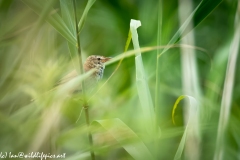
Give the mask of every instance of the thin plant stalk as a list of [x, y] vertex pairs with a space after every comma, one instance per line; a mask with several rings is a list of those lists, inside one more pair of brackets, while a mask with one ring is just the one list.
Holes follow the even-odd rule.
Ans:
[[[76, 7], [76, 3], [75, 1], [77, 0], [73, 0], [74, 9], [75, 19], [76, 31], [77, 35], [76, 33], [77, 39], [77, 47], [80, 67], [80, 74], [84, 74], [83, 65], [81, 50], [79, 34], [77, 33], [79, 33], [77, 20]], [[85, 93], [85, 88], [84, 81], [81, 82], [82, 91], [84, 99], [83, 107], [85, 111], [85, 114], [86, 122], [89, 128], [90, 124], [89, 112], [88, 108], [89, 106], [86, 100]], [[93, 140], [91, 132], [89, 130], [88, 135], [89, 141], [91, 148], [93, 145]], [[94, 160], [95, 160], [95, 156], [94, 151], [91, 150], [90, 153], [91, 151], [91, 159]]]
[[[161, 58], [158, 58], [160, 53], [160, 50], [157, 50], [157, 57], [156, 72], [156, 83], [155, 98], [155, 110], [159, 103], [158, 104], [159, 100], [159, 90], [160, 92], [159, 88], [160, 84], [159, 82], [160, 80], [159, 67], [160, 64], [159, 59]], [[158, 31], [157, 42], [157, 46], [160, 46], [162, 42], [161, 43], [162, 27], [162, 19], [163, 13], [162, 8], [163, 10], [162, 6], [163, 4], [162, 0], [159, 0], [159, 5], [158, 20]]]
[[[158, 58], [159, 54], [160, 54], [160, 50], [157, 50], [156, 61], [156, 79], [155, 96], [155, 102], [154, 106], [156, 118], [156, 122], [157, 120], [157, 114], [158, 111], [157, 107], [160, 103], [161, 105], [159, 96], [160, 94], [160, 69], [159, 71], [160, 63], [160, 58]], [[162, 12], [163, 8], [162, 6], [163, 4], [162, 0], [159, 0], [158, 17], [158, 27], [157, 42], [157, 46], [161, 46], [162, 42], [161, 40], [162, 32], [162, 27], [163, 11]], [[155, 141], [154, 144], [154, 148], [160, 148], [159, 147], [157, 141]], [[159, 150], [155, 149], [154, 152], [154, 153], [157, 157], [158, 151]]]
[[[77, 48], [79, 60], [80, 68], [80, 74], [83, 74], [84, 72], [83, 68], [83, 64], [81, 50], [80, 39], [78, 34], [76, 34], [77, 42]], [[78, 33], [77, 17], [76, 10], [76, 4], [75, 0], [73, 0], [74, 9], [75, 21], [76, 22], [75, 25], [76, 33]], [[85, 93], [85, 89], [82, 81], [81, 85], [83, 94]]]

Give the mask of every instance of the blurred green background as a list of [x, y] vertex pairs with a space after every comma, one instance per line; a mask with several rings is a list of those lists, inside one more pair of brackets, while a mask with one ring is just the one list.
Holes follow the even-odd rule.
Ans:
[[[55, 14], [62, 15], [61, 8], [61, 2], [57, 0], [0, 0], [0, 134], [0, 152], [10, 152], [14, 153], [23, 152], [27, 153], [36, 151], [55, 154], [60, 153], [66, 153], [66, 158], [73, 159], [90, 159], [89, 152], [90, 148], [87, 135], [88, 131], [85, 120], [84, 110], [78, 120], [82, 105], [81, 97], [68, 95], [63, 98], [55, 96], [55, 92], [49, 92], [57, 81], [73, 69], [79, 69], [78, 56], [70, 53], [67, 40], [48, 22], [48, 17]], [[158, 89], [157, 103], [155, 107], [156, 122], [161, 131], [156, 137], [147, 136], [143, 130], [144, 121], [136, 85], [136, 76], [134, 55], [124, 59], [119, 68], [103, 88], [92, 97], [89, 103], [90, 121], [118, 118], [128, 126], [143, 142], [155, 159], [173, 159], [185, 129], [184, 122], [184, 103], [180, 102], [175, 114], [176, 125], [173, 124], [171, 115], [174, 103], [179, 96], [183, 94], [181, 59], [180, 47], [167, 50], [159, 59], [159, 69], [157, 70], [156, 50], [144, 53], [142, 58], [152, 100], [155, 103], [155, 94]], [[115, 57], [123, 53], [129, 30], [130, 20], [135, 19], [140, 20], [142, 25], [138, 30], [140, 47], [150, 47], [160, 45], [167, 45], [179, 28], [179, 1], [162, 1], [161, 7], [158, 0], [105, 0], [99, 1], [97, 0], [89, 11], [82, 31], [80, 35], [81, 48], [84, 60], [87, 56], [94, 54]], [[237, 7], [237, 1], [225, 0], [213, 7], [215, 2], [211, 1], [193, 18], [195, 46], [205, 49], [207, 53], [196, 50], [196, 60], [198, 79], [202, 97], [200, 101], [201, 114], [199, 123], [200, 127], [200, 154], [199, 159], [213, 159], [215, 152], [217, 133], [221, 104], [230, 46], [234, 35], [234, 23]], [[235, 77], [230, 114], [227, 129], [224, 135], [224, 159], [240, 159], [240, 131], [239, 126], [240, 118], [240, 96], [239, 57], [236, 63]], [[92, 128], [95, 154], [97, 159], [134, 159], [130, 153], [123, 148], [123, 144], [118, 142], [110, 135], [101, 130], [101, 125], [92, 123]], [[77, 20], [79, 21], [86, 6], [88, 0], [76, 0]], [[117, 62], [106, 66], [103, 80], [99, 83], [100, 87], [116, 68]], [[35, 13], [37, 9], [27, 5], [26, 1], [42, 4], [41, 15]], [[156, 88], [156, 69], [159, 75], [159, 86]], [[201, 0], [193, 0], [194, 10], [199, 4]], [[133, 147], [135, 143], [130, 140], [123, 143]], [[162, 27], [157, 23], [162, 16]], [[209, 10], [209, 16], [203, 14]], [[133, 49], [132, 42], [128, 50]], [[137, 154], [141, 155], [141, 151], [136, 151]], [[162, 31], [159, 36], [159, 27]], [[160, 37], [161, 44], [157, 43]]]

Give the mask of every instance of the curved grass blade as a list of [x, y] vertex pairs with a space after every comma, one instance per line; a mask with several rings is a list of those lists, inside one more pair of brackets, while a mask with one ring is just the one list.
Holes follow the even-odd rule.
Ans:
[[[106, 66], [121, 60], [123, 58], [127, 58], [133, 56], [140, 51], [142, 53], [144, 53], [155, 50], [167, 48], [178, 48], [183, 47], [195, 49], [205, 53], [209, 53], [204, 49], [196, 46], [194, 46], [183, 44], [175, 44], [171, 45], [161, 46], [143, 47], [138, 50], [132, 50], [122, 53], [117, 56], [113, 58], [109, 61], [105, 63]], [[211, 60], [210, 62], [212, 63]]]
[[172, 113], [172, 118], [173, 124], [176, 124], [174, 118], [175, 111], [177, 107], [177, 106], [181, 100], [185, 98], [184, 94], [183, 96], [182, 94], [176, 101], [173, 108]]
[[192, 97], [187, 95], [183, 95], [179, 97], [178, 98], [175, 103], [172, 112], [172, 119], [174, 124], [175, 124], [174, 117], [175, 111], [177, 107], [177, 106], [182, 99], [187, 98], [189, 99], [189, 105], [190, 107], [188, 123], [187, 122], [186, 128], [183, 135], [180, 143], [176, 153], [174, 159], [175, 160], [181, 159], [181, 156], [184, 149], [185, 143], [187, 138], [190, 137], [190, 138], [194, 136], [194, 137], [198, 138], [199, 137], [198, 132], [199, 134], [198, 129], [195, 124], [198, 122], [198, 116], [197, 116], [199, 111], [198, 106], [199, 108], [198, 102]]
[[[52, 13], [46, 17], [46, 21], [54, 27], [67, 41], [74, 45], [76, 45], [76, 39], [62, 19], [57, 12], [54, 12]], [[24, 3], [33, 10], [36, 14], [41, 15], [41, 14], [44, 9], [45, 5], [45, 1], [29, 0], [22, 0], [23, 4]]]
[[[194, 49], [190, 49], [182, 48], [180, 49], [181, 55], [182, 84], [184, 93], [184, 94], [191, 95], [192, 95], [198, 99], [202, 99], [200, 86], [199, 83], [198, 69], [196, 61], [196, 54]], [[199, 160], [200, 158], [200, 151], [201, 146], [197, 142], [195, 145], [191, 145], [193, 140], [194, 141], [198, 141], [198, 139], [195, 139], [197, 140], [191, 138], [190, 141], [186, 142], [185, 149], [185, 153], [184, 155], [186, 159], [190, 159]], [[184, 23], [184, 20], [188, 17], [187, 13], [192, 12], [193, 8], [193, 1], [191, 0], [185, 0], [184, 2], [180, 0], [178, 0], [179, 4], [178, 14], [179, 16], [179, 21], [180, 25]], [[186, 36], [182, 37], [179, 43], [181, 44], [185, 44], [194, 45], [195, 43], [194, 39], [195, 35], [194, 29], [193, 31], [192, 29], [193, 23], [194, 22], [190, 21], [187, 30], [192, 30], [192, 32], [189, 32]], [[190, 107], [186, 106], [184, 112], [184, 119], [188, 118], [189, 112], [189, 108]], [[196, 123], [196, 128], [199, 128], [199, 123]], [[188, 8], [187, 10], [185, 9]], [[198, 138], [200, 137], [195, 137]]]
[[[117, 118], [113, 119], [105, 120], [100, 120], [92, 121], [99, 124], [105, 129], [106, 129], [109, 134], [111, 134], [122, 147], [136, 160], [140, 160], [153, 159], [153, 157], [146, 146], [137, 135], [137, 134], [132, 131], [128, 126], [119, 119]], [[133, 143], [128, 143], [131, 142]]]

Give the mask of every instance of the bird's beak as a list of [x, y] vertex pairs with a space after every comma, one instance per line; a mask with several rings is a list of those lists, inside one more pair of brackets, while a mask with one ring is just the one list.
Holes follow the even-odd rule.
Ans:
[[104, 63], [112, 59], [112, 57], [105, 57], [103, 60]]

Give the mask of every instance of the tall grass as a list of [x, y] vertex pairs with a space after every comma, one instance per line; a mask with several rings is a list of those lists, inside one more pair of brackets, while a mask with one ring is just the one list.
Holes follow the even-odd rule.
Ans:
[[[135, 3], [131, 1], [99, 1], [55, 0], [51, 1], [35, 0], [1, 0], [0, 5], [0, 76], [0, 123], [2, 127], [0, 131], [0, 154], [24, 152], [26, 154], [33, 152], [42, 152], [46, 154], [65, 154], [67, 159], [172, 159], [239, 159], [240, 133], [238, 128], [240, 111], [239, 106], [239, 71], [237, 54], [239, 50], [239, 7], [236, 8], [237, 1], [233, 2], [220, 0], [193, 2], [192, 9], [187, 12], [184, 8], [184, 1], [139, 1]], [[103, 80], [99, 82], [97, 92], [92, 95], [77, 94], [73, 95], [68, 93], [79, 86], [91, 73], [83, 73], [82, 64], [87, 56], [94, 54], [114, 57], [111, 61], [107, 62]], [[52, 90], [57, 81], [73, 70], [77, 70], [79, 76], [56, 89]], [[189, 103], [189, 115], [184, 111]], [[134, 18], [141, 22], [141, 28], [137, 21], [129, 21]], [[180, 102], [184, 98], [189, 99], [184, 103]], [[171, 113], [173, 114], [175, 124], [173, 124]], [[86, 116], [82, 112], [83, 106]], [[129, 44], [132, 38], [133, 45]]]
[[[189, 49], [182, 47], [181, 48], [181, 58], [182, 78], [183, 94], [188, 95], [195, 97], [199, 102], [201, 99], [200, 92], [200, 88], [198, 80], [198, 71], [196, 61], [196, 56], [195, 49]], [[199, 114], [200, 109], [198, 107], [197, 111], [198, 111], [195, 115], [195, 123], [191, 125], [194, 126], [193, 131], [188, 133], [187, 137], [186, 138], [186, 146], [185, 153], [186, 159], [193, 159], [197, 160], [200, 159], [200, 147], [201, 149], [200, 142], [199, 130], [200, 128], [200, 112]], [[193, 5], [191, 0], [187, 0], [185, 1], [179, 1], [179, 18], [180, 24], [184, 24], [185, 20], [186, 19], [187, 19], [189, 14], [192, 13], [193, 15]], [[193, 26], [193, 21], [191, 20], [187, 29], [185, 30], [192, 30], [189, 34], [184, 37], [181, 38], [180, 43], [183, 44], [195, 45]], [[185, 126], [187, 126], [189, 120], [190, 121], [194, 121], [189, 119], [190, 115], [195, 114], [189, 111], [196, 112], [195, 110], [191, 110], [191, 106], [190, 106], [186, 104], [184, 106], [184, 118]]]
[[227, 66], [226, 75], [224, 83], [223, 93], [222, 97], [220, 115], [218, 127], [217, 145], [215, 154], [214, 159], [224, 159], [224, 142], [226, 131], [227, 125], [229, 121], [231, 106], [233, 90], [234, 82], [236, 67], [236, 62], [238, 55], [239, 50], [240, 34], [240, 19], [239, 21], [240, 13], [240, 0], [236, 11], [234, 32], [233, 37], [229, 51], [228, 65]]

